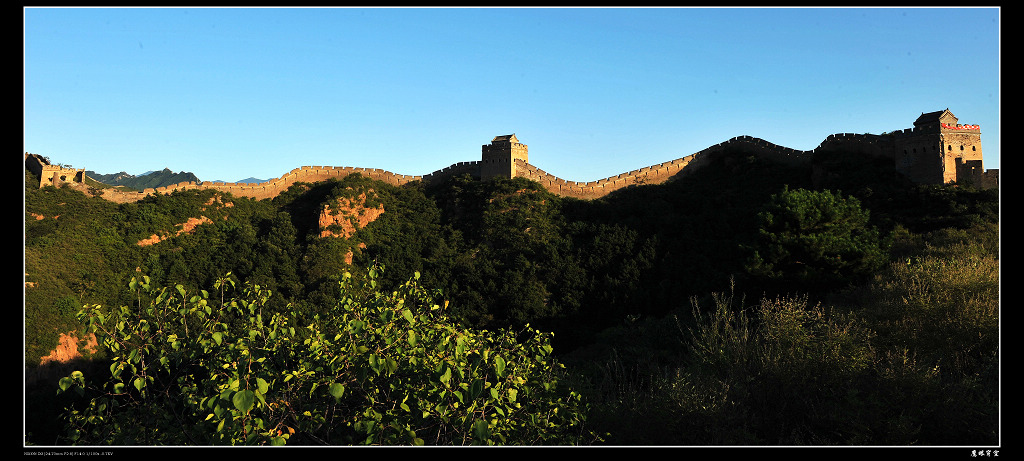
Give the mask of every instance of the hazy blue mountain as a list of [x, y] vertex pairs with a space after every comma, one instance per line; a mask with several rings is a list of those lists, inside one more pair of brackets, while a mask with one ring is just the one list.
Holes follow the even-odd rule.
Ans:
[[252, 177], [247, 178], [234, 181], [229, 181], [220, 179], [211, 181], [209, 182], [214, 182], [237, 183], [261, 183], [269, 181], [269, 179], [260, 179]]
[[182, 172], [174, 173], [170, 169], [166, 168], [160, 171], [152, 171], [137, 176], [122, 172], [111, 174], [101, 174], [88, 170], [85, 172], [87, 176], [102, 183], [114, 186], [124, 186], [133, 189], [140, 190], [148, 188], [155, 188], [167, 186], [185, 182], [199, 182], [199, 180], [192, 172]]

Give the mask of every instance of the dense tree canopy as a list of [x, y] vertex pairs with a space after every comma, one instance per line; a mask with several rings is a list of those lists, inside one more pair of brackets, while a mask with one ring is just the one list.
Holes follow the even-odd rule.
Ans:
[[782, 292], [811, 287], [817, 292], [827, 292], [846, 284], [863, 281], [881, 267], [888, 259], [878, 231], [869, 224], [869, 213], [861, 208], [858, 200], [852, 197], [845, 198], [829, 191], [787, 190], [773, 196], [758, 215], [761, 222], [760, 243], [753, 251], [748, 268], [751, 275], [763, 279], [766, 287], [770, 286]]

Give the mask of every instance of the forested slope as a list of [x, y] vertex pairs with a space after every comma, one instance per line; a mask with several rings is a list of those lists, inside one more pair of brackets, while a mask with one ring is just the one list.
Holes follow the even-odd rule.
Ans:
[[[465, 176], [427, 187], [417, 184], [397, 187], [357, 175], [314, 184], [299, 183], [272, 200], [257, 201], [204, 190], [152, 196], [136, 203], [114, 204], [65, 188], [25, 188], [26, 367], [31, 369], [56, 345], [58, 333], [84, 328], [75, 316], [82, 305], [138, 306], [137, 293], [124, 289], [132, 279], [148, 278], [150, 286], [210, 292], [225, 276], [267, 290], [262, 315], [330, 319], [353, 293], [341, 283], [346, 273], [359, 280], [373, 272], [372, 290], [387, 294], [418, 274], [417, 284], [448, 304], [445, 321], [469, 331], [522, 331], [527, 327], [553, 333], [553, 355], [571, 364], [575, 385], [591, 404], [590, 424], [620, 444], [937, 443], [954, 436], [967, 443], [990, 443], [997, 432], [994, 394], [998, 311], [998, 191], [909, 184], [884, 164], [841, 152], [823, 152], [805, 167], [784, 166], [737, 150], [719, 156], [697, 174], [658, 185], [630, 187], [591, 201], [554, 196], [534, 182], [520, 178], [479, 182]], [[950, 313], [976, 305], [971, 322], [948, 324], [909, 308], [884, 307], [880, 300], [901, 289], [895, 279], [920, 277], [917, 265], [949, 267], [950, 259], [976, 262], [970, 302], [949, 305]], [[930, 432], [919, 426], [940, 410], [908, 407], [902, 423], [877, 405], [909, 392], [910, 385], [935, 398], [962, 394], [976, 415]], [[764, 420], [766, 387], [754, 388], [751, 376], [763, 376], [765, 385], [782, 386], [820, 404], [818, 416], [790, 414], [771, 424]], [[347, 237], [321, 237], [321, 214], [339, 203], [385, 210]], [[975, 334], [969, 346], [909, 337], [906, 325], [916, 322]], [[624, 406], [605, 385], [638, 385], [635, 395], [650, 397], [642, 405]], [[674, 422], [656, 431], [642, 430], [643, 409], [674, 412], [663, 416]], [[31, 419], [32, 443], [57, 441], [61, 429]], [[703, 413], [689, 407], [716, 393], [737, 406]], [[732, 340], [737, 356], [710, 356], [702, 347], [714, 340]], [[824, 393], [813, 381], [785, 381], [819, 369], [821, 379], [845, 394]], [[30, 402], [54, 412], [50, 389], [27, 389]], [[832, 330], [844, 345], [835, 356], [818, 338]], [[809, 336], [799, 349], [779, 348], [780, 342], [803, 330]], [[943, 384], [918, 371], [942, 366]], [[912, 369], [893, 365], [900, 353], [917, 361]], [[762, 368], [740, 368], [740, 355], [750, 358]], [[202, 218], [202, 223], [184, 233], [181, 224]], [[747, 417], [765, 423], [731, 426]], [[904, 423], [898, 437], [881, 435]], [[111, 360], [109, 351], [99, 351], [96, 361]], [[665, 393], [682, 385], [691, 393]], [[159, 235], [158, 244], [138, 244]], [[818, 349], [821, 355], [795, 357]], [[945, 282], [933, 289], [955, 289]], [[717, 323], [728, 330], [708, 330]], [[704, 429], [689, 426], [704, 420]]]

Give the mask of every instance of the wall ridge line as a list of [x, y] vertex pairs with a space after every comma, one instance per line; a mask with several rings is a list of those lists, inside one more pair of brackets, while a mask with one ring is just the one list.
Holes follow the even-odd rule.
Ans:
[[[998, 187], [998, 170], [984, 170], [981, 158], [979, 126], [961, 123], [948, 110], [921, 115], [911, 128], [880, 134], [835, 133], [829, 135], [812, 150], [796, 150], [748, 135], [740, 135], [685, 156], [595, 180], [583, 182], [559, 178], [528, 162], [528, 146], [520, 143], [515, 134], [494, 137], [490, 145], [483, 145], [481, 160], [457, 162], [424, 175], [405, 175], [377, 168], [341, 166], [303, 166], [261, 183], [229, 183], [218, 181], [185, 182], [139, 192], [125, 192], [114, 189], [101, 189], [96, 194], [105, 199], [121, 203], [137, 201], [151, 194], [172, 192], [176, 190], [210, 189], [256, 199], [273, 198], [297, 182], [317, 182], [332, 178], [340, 178], [356, 173], [397, 186], [413, 182], [436, 183], [457, 175], [468, 174], [475, 179], [484, 180], [494, 177], [523, 177], [537, 182], [554, 194], [585, 199], [600, 198], [616, 190], [636, 185], [659, 184], [681, 175], [690, 174], [710, 162], [713, 157], [729, 148], [742, 145], [754, 155], [792, 165], [807, 164], [819, 151], [838, 148], [892, 160], [896, 171], [919, 183], [970, 182], [988, 188]], [[40, 176], [40, 187], [65, 183], [76, 185], [86, 190], [84, 170], [50, 164], [44, 157], [25, 152], [26, 168]]]

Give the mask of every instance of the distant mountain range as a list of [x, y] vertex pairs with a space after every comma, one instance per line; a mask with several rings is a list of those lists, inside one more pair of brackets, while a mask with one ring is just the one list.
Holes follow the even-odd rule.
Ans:
[[87, 170], [85, 173], [88, 177], [105, 184], [115, 186], [122, 186], [137, 190], [141, 190], [149, 188], [155, 188], [168, 186], [184, 182], [197, 182], [201, 181], [191, 172], [182, 172], [174, 173], [170, 169], [166, 168], [160, 171], [152, 171], [136, 176], [123, 172], [112, 174], [101, 174]]
[[[158, 171], [149, 171], [136, 176], [123, 171], [118, 173], [110, 174], [100, 174], [89, 170], [85, 172], [87, 176], [99, 182], [113, 186], [121, 186], [137, 190], [142, 190], [148, 188], [155, 188], [168, 186], [184, 182], [200, 182], [199, 178], [190, 172], [182, 172], [174, 173], [169, 168]], [[235, 181], [214, 180], [210, 182], [260, 183], [270, 181], [266, 179], [260, 179], [252, 177]]]
[[229, 181], [217, 180], [212, 182], [224, 182], [247, 183], [261, 183], [269, 181], [268, 179], [260, 179], [251, 177], [249, 178], [243, 179], [236, 181]]

